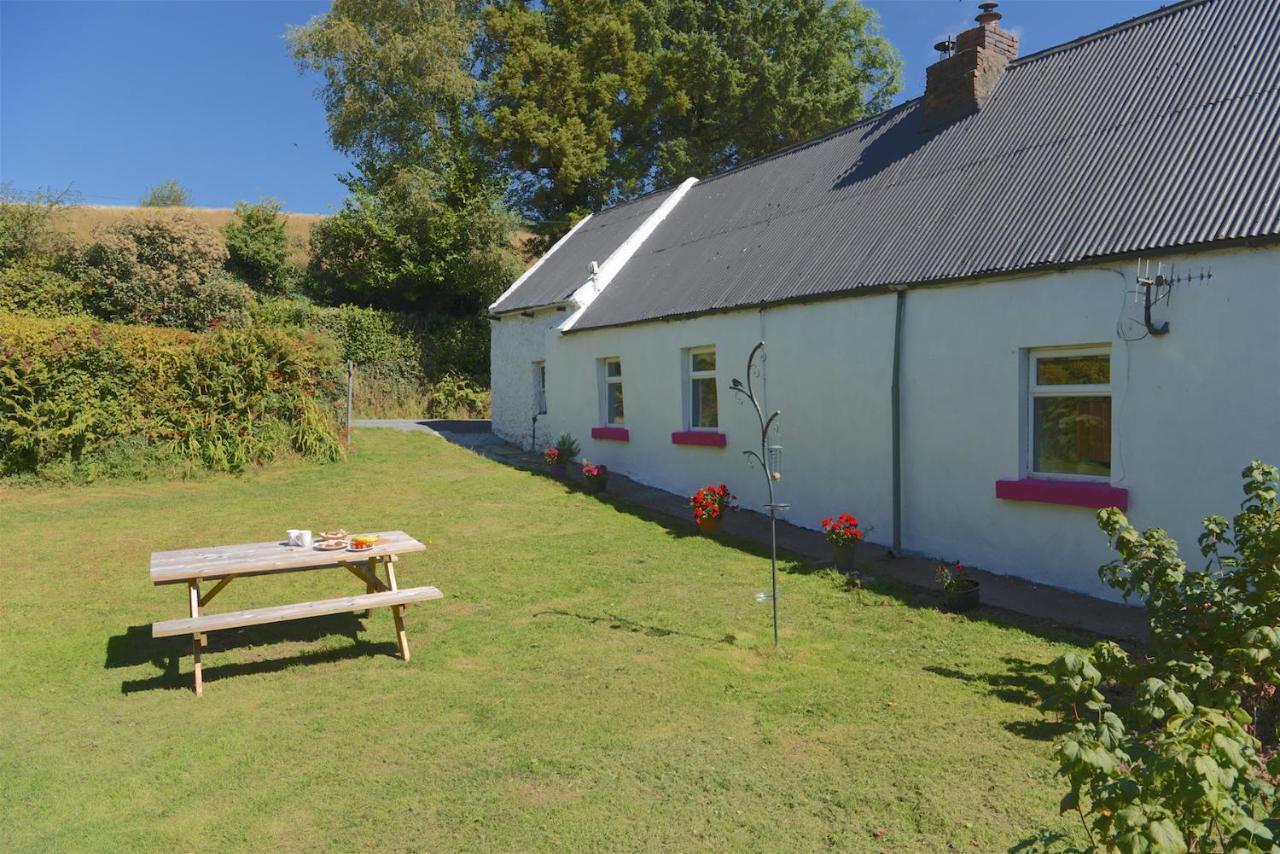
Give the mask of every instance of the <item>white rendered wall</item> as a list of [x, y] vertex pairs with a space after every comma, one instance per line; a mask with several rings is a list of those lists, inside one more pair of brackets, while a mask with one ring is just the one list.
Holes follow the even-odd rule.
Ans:
[[[1020, 413], [1025, 401], [1020, 369], [1026, 348], [1107, 343], [1112, 347], [1113, 484], [1130, 489], [1130, 518], [1140, 526], [1160, 525], [1180, 540], [1190, 566], [1200, 566], [1195, 540], [1204, 514], [1231, 514], [1241, 500], [1239, 472], [1253, 457], [1280, 464], [1280, 249], [1228, 250], [1171, 259], [1178, 274], [1211, 268], [1213, 279], [1175, 288], [1170, 306], [1157, 312], [1172, 325], [1170, 335], [1126, 343], [1116, 335], [1121, 312], [1133, 317], [1134, 263], [1128, 262], [976, 284], [914, 290], [906, 297], [902, 379], [903, 539], [905, 548], [1096, 595], [1110, 595], [1095, 572], [1111, 555], [1089, 509], [995, 499], [994, 481], [1023, 475]], [[531, 361], [546, 357], [550, 414], [539, 421], [539, 443], [567, 428], [580, 440], [584, 456], [643, 482], [683, 494], [724, 480], [748, 507], [764, 502], [764, 480], [740, 452], [759, 443], [754, 414], [735, 403], [728, 382], [744, 375], [747, 352], [763, 337], [768, 344], [768, 405], [781, 410], [784, 472], [779, 499], [793, 503], [788, 520], [810, 529], [833, 513], [852, 512], [874, 529], [868, 539], [887, 544], [892, 538], [890, 392], [895, 296], [886, 294], [561, 335], [547, 326], [555, 318], [505, 319], [493, 326], [495, 430], [512, 441], [527, 440], [532, 406]], [[671, 432], [683, 429], [681, 348], [717, 345], [720, 428], [728, 437], [727, 449], [672, 445]], [[621, 357], [629, 443], [591, 440], [590, 429], [599, 424], [597, 358]]]

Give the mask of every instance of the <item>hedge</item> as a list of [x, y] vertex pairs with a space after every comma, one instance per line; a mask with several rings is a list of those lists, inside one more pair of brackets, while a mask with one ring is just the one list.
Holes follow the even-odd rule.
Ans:
[[0, 475], [69, 471], [90, 472], [118, 457], [180, 460], [213, 470], [238, 471], [289, 450], [317, 460], [336, 460], [343, 455], [337, 427], [344, 389], [339, 352], [325, 335], [266, 328], [200, 333], [169, 329], [116, 325], [84, 318], [40, 318], [28, 315], [0, 314]]

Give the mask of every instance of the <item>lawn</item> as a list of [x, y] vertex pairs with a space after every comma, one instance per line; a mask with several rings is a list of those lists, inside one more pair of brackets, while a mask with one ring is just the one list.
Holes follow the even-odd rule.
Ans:
[[[939, 613], [924, 598], [886, 586], [850, 592], [828, 571], [790, 562], [782, 578], [782, 653], [772, 649], [767, 606], [753, 600], [768, 584], [768, 561], [757, 549], [697, 537], [689, 528], [581, 494], [544, 477], [499, 465], [426, 435], [364, 429], [350, 462], [328, 466], [282, 464], [244, 476], [171, 483], [114, 483], [62, 489], [0, 489], [0, 843], [7, 850], [236, 849], [707, 849], [1002, 850], [1031, 838], [1078, 832], [1056, 809], [1062, 793], [1049, 752], [1054, 725], [1036, 709], [1043, 665], [1079, 642], [981, 612], [970, 618]], [[429, 544], [429, 552], [404, 557], [398, 571], [401, 586], [436, 585], [447, 598], [409, 607], [410, 663], [397, 659], [390, 614], [333, 617], [213, 635], [205, 659], [206, 697], [190, 691], [189, 642], [153, 642], [149, 623], [183, 615], [184, 590], [149, 585], [146, 566], [151, 550], [274, 538], [290, 527], [403, 528]], [[227, 587], [212, 611], [362, 592], [348, 573], [336, 570], [254, 579]]]

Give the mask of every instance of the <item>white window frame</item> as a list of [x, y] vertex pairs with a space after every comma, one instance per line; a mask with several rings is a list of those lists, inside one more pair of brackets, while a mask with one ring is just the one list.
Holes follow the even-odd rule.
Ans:
[[[621, 387], [623, 382], [622, 370], [620, 357], [613, 356], [602, 358], [597, 360], [599, 411], [599, 425], [607, 427], [625, 427], [625, 400], [624, 405], [623, 418], [615, 423], [609, 420], [608, 394], [610, 385], [615, 384]], [[615, 377], [609, 376], [608, 369], [610, 364], [617, 364], [619, 368], [619, 375]]]
[[532, 364], [534, 400], [535, 415], [547, 415], [546, 376], [546, 365], [545, 360], [535, 360]]
[[1035, 457], [1035, 400], [1045, 397], [1106, 397], [1112, 399], [1111, 446], [1115, 447], [1114, 399], [1112, 382], [1103, 384], [1041, 385], [1037, 384], [1038, 362], [1043, 359], [1086, 356], [1105, 356], [1108, 360], [1108, 377], [1112, 376], [1114, 367], [1111, 363], [1112, 350], [1107, 344], [1075, 347], [1037, 348], [1027, 350], [1025, 388], [1023, 466], [1024, 476], [1039, 479], [1064, 480], [1109, 484], [1112, 474], [1102, 475], [1037, 471], [1034, 467]]
[[[698, 431], [714, 433], [720, 432], [718, 413], [719, 392], [717, 375], [718, 365], [718, 356], [715, 345], [704, 345], [682, 349], [683, 377], [683, 423], [685, 431]], [[717, 397], [717, 425], [712, 427], [693, 425], [693, 398], [692, 385], [694, 380], [711, 379], [716, 383]], [[694, 356], [708, 353], [716, 355], [717, 370], [705, 371], [694, 371], [692, 365]]]

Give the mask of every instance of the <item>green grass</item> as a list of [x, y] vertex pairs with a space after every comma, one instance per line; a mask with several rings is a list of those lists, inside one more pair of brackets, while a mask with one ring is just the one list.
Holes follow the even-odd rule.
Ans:
[[[852, 593], [829, 572], [792, 563], [782, 578], [783, 652], [772, 651], [767, 607], [752, 597], [768, 585], [768, 561], [755, 551], [688, 535], [685, 529], [586, 496], [540, 476], [503, 467], [425, 435], [365, 430], [349, 463], [328, 466], [282, 465], [237, 478], [0, 491], [0, 837], [6, 850], [239, 849], [710, 849], [999, 850], [1036, 836], [1077, 831], [1056, 809], [1063, 788], [1054, 781], [1048, 740], [1055, 727], [1035, 709], [1043, 665], [1074, 643], [1013, 626], [991, 612], [967, 618], [940, 613], [891, 587]], [[288, 527], [405, 528], [429, 544], [429, 552], [402, 559], [400, 585], [436, 584], [447, 598], [409, 608], [410, 664], [394, 657], [392, 619], [385, 611], [364, 620], [349, 615], [213, 635], [205, 658], [206, 696], [191, 694], [189, 643], [151, 641], [150, 622], [184, 615], [184, 589], [149, 585], [146, 569], [151, 550], [274, 538]], [[348, 573], [336, 570], [239, 580], [221, 594], [212, 611], [325, 597], [363, 590]]]

